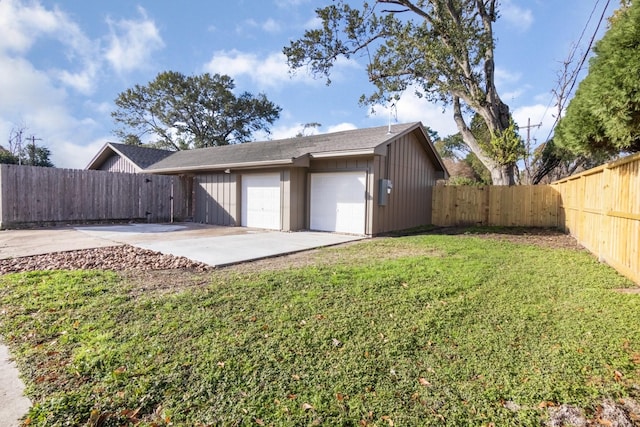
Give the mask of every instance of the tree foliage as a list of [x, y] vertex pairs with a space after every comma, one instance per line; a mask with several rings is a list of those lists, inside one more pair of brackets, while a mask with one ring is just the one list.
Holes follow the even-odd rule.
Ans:
[[[443, 159], [449, 159], [453, 166], [450, 171], [451, 177], [449, 181], [450, 185], [490, 185], [492, 182], [491, 173], [465, 143], [460, 133], [455, 133], [435, 142], [435, 147]], [[476, 139], [483, 146], [491, 144], [491, 136], [486, 126], [480, 117], [476, 115], [471, 122], [470, 128]], [[468, 170], [461, 176], [455, 172], [465, 169]]]
[[0, 146], [0, 164], [18, 164], [18, 157], [9, 151]]
[[15, 164], [45, 167], [55, 167], [50, 158], [51, 152], [47, 147], [36, 144], [36, 141], [40, 139], [32, 136], [23, 141], [23, 136], [26, 130], [26, 125], [21, 127], [12, 129], [8, 140], [9, 144], [7, 149], [0, 145], [0, 164]]
[[39, 146], [35, 144], [27, 144], [23, 149], [20, 156], [22, 165], [27, 165], [45, 167], [52, 167], [54, 166], [50, 159], [51, 152], [48, 148], [43, 146]]
[[152, 135], [153, 145], [159, 148], [178, 150], [247, 142], [255, 131], [263, 131], [269, 133], [269, 126], [278, 119], [281, 109], [266, 98], [265, 94], [253, 95], [245, 91], [238, 96], [233, 93], [236, 84], [230, 76], [216, 74], [212, 75], [207, 73], [195, 76], [186, 76], [178, 72], [169, 71], [161, 73], [151, 82], [145, 86], [136, 85], [119, 94], [115, 101], [117, 108], [111, 115], [120, 127], [115, 132], [122, 140], [135, 144], [140, 142], [141, 135]]
[[363, 3], [362, 8], [354, 8], [344, 0], [337, 0], [329, 6], [317, 9], [316, 13], [323, 23], [321, 28], [306, 31], [301, 39], [293, 41], [283, 49], [292, 70], [307, 66], [315, 75], [325, 75], [329, 82], [331, 67], [341, 57], [368, 56], [368, 77], [377, 89], [371, 96], [362, 97], [361, 102], [372, 104], [388, 101], [406, 90], [413, 90], [428, 101], [453, 105], [455, 122], [465, 143], [490, 170], [495, 184], [514, 184], [515, 162], [508, 156], [496, 159], [479, 144], [466, 121], [467, 111], [478, 113], [498, 143], [507, 142], [509, 147], [513, 141], [507, 132], [512, 122], [508, 106], [500, 99], [495, 84], [495, 70], [493, 24], [498, 17], [497, 0], [381, 0]]
[[611, 26], [602, 39], [594, 47], [595, 56], [590, 61], [588, 74], [578, 87], [575, 96], [569, 104], [565, 117], [561, 119], [555, 131], [555, 141], [558, 146], [578, 155], [597, 156], [618, 153], [622, 151], [633, 152], [640, 151], [640, 2], [630, 2], [628, 6], [623, 5], [611, 21]]

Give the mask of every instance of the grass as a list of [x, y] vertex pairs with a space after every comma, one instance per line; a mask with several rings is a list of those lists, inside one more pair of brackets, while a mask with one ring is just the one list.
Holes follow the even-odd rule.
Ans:
[[640, 396], [640, 296], [614, 292], [634, 285], [584, 252], [543, 248], [464, 236], [414, 236], [377, 240], [321, 251], [321, 257], [333, 261], [279, 271], [212, 274], [210, 285], [171, 292], [138, 292], [131, 282], [112, 272], [86, 271], [14, 274], [0, 277], [0, 333], [15, 355], [34, 405], [27, 418], [30, 425], [352, 425], [540, 425], [547, 415], [545, 407], [570, 402], [593, 414], [601, 400]]

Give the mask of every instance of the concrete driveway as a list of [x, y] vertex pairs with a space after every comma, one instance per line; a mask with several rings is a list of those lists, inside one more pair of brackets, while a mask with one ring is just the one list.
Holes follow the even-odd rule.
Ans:
[[26, 230], [8, 230], [0, 231], [0, 259], [34, 255], [62, 251], [112, 246], [126, 244], [167, 254], [181, 256], [216, 267], [291, 253], [363, 239], [365, 237], [319, 232], [293, 232], [289, 233], [240, 227], [223, 227], [192, 223], [174, 223], [172, 224], [133, 224], [82, 226]]

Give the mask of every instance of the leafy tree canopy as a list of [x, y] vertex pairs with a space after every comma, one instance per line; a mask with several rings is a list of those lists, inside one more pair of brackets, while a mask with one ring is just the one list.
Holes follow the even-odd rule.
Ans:
[[18, 164], [18, 157], [9, 151], [0, 146], [0, 164]]
[[47, 167], [52, 167], [54, 166], [50, 159], [51, 152], [48, 148], [43, 146], [39, 146], [36, 144], [27, 144], [23, 149], [21, 155], [20, 153], [21, 163], [25, 165]]
[[147, 134], [155, 138], [153, 145], [159, 148], [179, 150], [240, 143], [249, 141], [253, 133], [260, 130], [269, 133], [269, 126], [278, 119], [281, 109], [266, 98], [265, 94], [253, 95], [245, 91], [238, 96], [233, 93], [235, 86], [232, 77], [217, 74], [211, 75], [207, 73], [195, 76], [186, 76], [178, 72], [169, 71], [161, 73], [146, 86], [137, 85], [119, 94], [115, 101], [117, 108], [111, 115], [120, 127], [114, 132], [124, 141], [135, 144], [140, 142], [140, 136]]
[[602, 39], [594, 47], [595, 56], [590, 61], [588, 74], [579, 86], [567, 109], [565, 117], [561, 119], [555, 131], [555, 144], [577, 155], [599, 156], [616, 153], [623, 151], [632, 152], [640, 151], [640, 2], [635, 1], [622, 6], [611, 21], [611, 26]]
[[513, 149], [512, 121], [508, 106], [501, 101], [495, 86], [494, 40], [492, 27], [498, 15], [497, 0], [381, 0], [363, 3], [361, 8], [351, 7], [346, 0], [336, 0], [329, 6], [317, 9], [316, 13], [322, 22], [321, 28], [306, 31], [303, 37], [283, 49], [292, 70], [307, 66], [316, 75], [325, 75], [329, 83], [330, 70], [337, 59], [366, 56], [368, 60], [368, 77], [378, 90], [373, 95], [361, 97], [361, 102], [373, 104], [388, 101], [406, 90], [413, 90], [428, 101], [453, 105], [455, 121], [465, 143], [491, 172], [494, 184], [514, 184], [515, 160], [520, 150], [497, 158], [478, 143], [465, 119], [467, 111], [476, 112], [485, 123], [496, 144], [506, 144], [496, 152]]
[[45, 167], [55, 167], [50, 159], [51, 152], [47, 147], [36, 144], [36, 141], [41, 139], [34, 136], [27, 138], [23, 138], [27, 126], [23, 125], [11, 130], [8, 140], [9, 141], [8, 150], [0, 145], [0, 163], [5, 164], [15, 164]]

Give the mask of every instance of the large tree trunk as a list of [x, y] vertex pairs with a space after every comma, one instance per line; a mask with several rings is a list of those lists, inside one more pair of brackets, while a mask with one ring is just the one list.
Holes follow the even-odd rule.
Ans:
[[493, 185], [510, 186], [516, 184], [515, 179], [515, 167], [512, 165], [496, 165], [494, 168], [490, 169], [492, 180]]
[[[516, 184], [515, 177], [515, 165], [502, 165], [486, 154], [467, 125], [462, 114], [462, 110], [459, 97], [454, 97], [453, 101], [454, 113], [454, 119], [465, 143], [491, 173], [492, 181], [493, 185], [503, 185], [508, 186]], [[503, 125], [504, 117], [508, 117], [508, 107], [500, 101], [493, 116], [489, 115], [488, 109], [479, 113], [485, 118], [485, 115], [493, 117], [493, 121], [485, 119], [488, 127], [491, 122], [490, 129], [495, 132], [504, 130], [510, 124]], [[506, 107], [506, 115], [504, 111]]]

